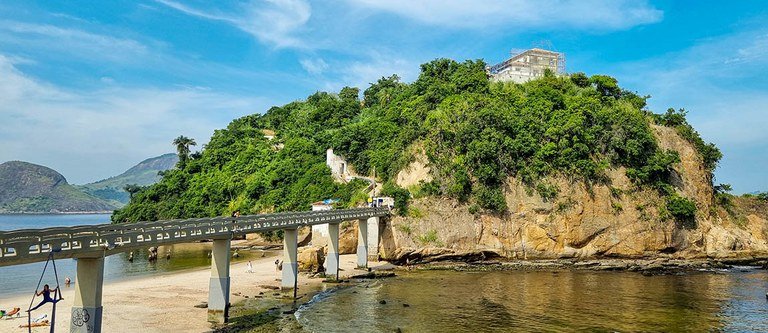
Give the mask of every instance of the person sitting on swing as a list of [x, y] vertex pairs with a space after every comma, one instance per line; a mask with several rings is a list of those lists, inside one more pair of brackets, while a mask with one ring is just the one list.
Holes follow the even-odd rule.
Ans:
[[[30, 312], [37, 309], [46, 303], [50, 302], [54, 304], [63, 299], [60, 292], [58, 287], [52, 290], [50, 288], [48, 284], [45, 284], [43, 290], [39, 292], [36, 292], [36, 296], [43, 296], [43, 300], [39, 304], [32, 308], [26, 311]], [[56, 300], [52, 299], [50, 295], [52, 291], [56, 293], [54, 294], [59, 296]]]

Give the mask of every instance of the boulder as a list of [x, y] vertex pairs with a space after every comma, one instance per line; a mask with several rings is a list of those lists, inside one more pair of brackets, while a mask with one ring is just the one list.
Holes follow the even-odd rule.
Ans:
[[352, 254], [356, 253], [357, 249], [358, 237], [358, 222], [354, 222], [349, 224], [344, 228], [340, 228], [339, 243], [339, 254]]
[[298, 254], [298, 267], [300, 271], [306, 271], [312, 273], [322, 272], [325, 258], [324, 252], [322, 247], [314, 246], [307, 247], [301, 248]]
[[301, 227], [298, 231], [298, 237], [297, 244], [300, 248], [301, 247], [309, 245], [312, 240], [312, 228], [310, 227]]

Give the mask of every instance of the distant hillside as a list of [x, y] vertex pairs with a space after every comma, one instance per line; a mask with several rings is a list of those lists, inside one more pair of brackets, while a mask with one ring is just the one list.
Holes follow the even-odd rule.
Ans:
[[135, 184], [141, 186], [145, 186], [153, 184], [161, 179], [157, 172], [168, 170], [174, 167], [178, 160], [178, 156], [173, 153], [169, 153], [156, 157], [147, 159], [132, 167], [120, 175], [112, 177], [92, 183], [78, 186], [83, 191], [99, 198], [109, 201], [118, 206], [122, 206], [129, 202], [129, 194], [123, 190], [124, 186], [130, 184]]
[[85, 193], [68, 184], [64, 176], [49, 168], [31, 163], [15, 161], [0, 164], [0, 213], [22, 212], [27, 213], [91, 212], [102, 211], [111, 211], [117, 207], [105, 201]]

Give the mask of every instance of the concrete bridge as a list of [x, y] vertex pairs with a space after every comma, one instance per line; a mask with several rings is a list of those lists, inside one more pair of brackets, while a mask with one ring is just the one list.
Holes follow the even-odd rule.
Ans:
[[228, 320], [230, 280], [229, 273], [231, 239], [235, 236], [270, 230], [284, 230], [283, 268], [281, 285], [284, 291], [294, 289], [298, 274], [297, 253], [297, 228], [304, 226], [328, 224], [329, 236], [329, 246], [327, 262], [327, 273], [337, 275], [339, 262], [338, 243], [340, 222], [359, 220], [357, 259], [358, 266], [367, 267], [369, 250], [375, 257], [378, 252], [379, 218], [389, 214], [388, 208], [357, 208], [353, 209], [306, 212], [294, 212], [227, 217], [185, 219], [123, 224], [109, 224], [8, 231], [0, 231], [0, 267], [45, 261], [52, 249], [56, 258], [77, 258], [76, 287], [70, 333], [101, 332], [102, 312], [102, 292], [105, 256], [141, 248], [206, 240], [212, 240], [211, 275], [209, 287], [208, 321], [222, 323]]

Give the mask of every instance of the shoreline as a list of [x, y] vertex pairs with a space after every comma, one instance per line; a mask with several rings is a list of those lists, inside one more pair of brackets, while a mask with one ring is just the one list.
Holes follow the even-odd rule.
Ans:
[[[195, 268], [189, 270], [156, 274], [140, 277], [104, 283], [102, 303], [103, 307], [102, 332], [140, 332], [144, 333], [176, 331], [191, 332], [211, 332], [214, 328], [207, 320], [207, 309], [194, 306], [208, 301], [208, 292], [211, 270], [203, 268]], [[245, 272], [247, 261], [230, 264], [230, 303], [234, 305], [249, 300], [284, 302], [288, 293], [279, 292], [281, 272], [277, 271], [274, 264], [274, 257], [252, 259], [253, 273]], [[27, 323], [25, 310], [30, 302], [30, 294], [0, 298], [0, 309], [23, 308], [21, 317], [8, 320], [0, 320], [0, 332], [27, 332], [17, 326]], [[70, 313], [74, 298], [74, 285], [67, 287], [62, 286], [62, 295], [64, 299], [57, 305], [56, 318], [56, 329], [67, 330], [70, 324]], [[306, 273], [300, 273], [298, 281], [298, 295], [304, 295], [298, 302], [303, 303], [311, 299], [310, 293], [314, 290], [322, 290], [323, 278], [310, 276]], [[356, 254], [340, 255], [340, 266], [344, 275], [354, 275], [356, 271]], [[51, 318], [51, 305], [46, 305], [31, 314], [33, 318], [46, 314]], [[33, 331], [43, 332], [49, 330], [48, 326]]]
[[557, 259], [503, 260], [451, 261], [436, 261], [396, 266], [398, 270], [444, 270], [467, 271], [496, 271], [519, 270], [544, 271], [571, 270], [605, 271], [628, 272], [635, 272], [645, 275], [658, 275], [677, 274], [689, 272], [715, 272], [742, 267], [746, 268], [768, 270], [768, 259], [763, 258], [739, 259], [730, 258], [716, 259], [677, 259], [667, 258], [645, 259], [614, 259], [602, 258], [600, 259]]

